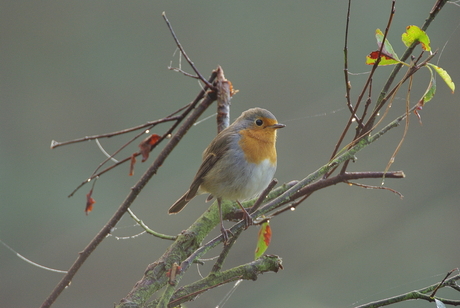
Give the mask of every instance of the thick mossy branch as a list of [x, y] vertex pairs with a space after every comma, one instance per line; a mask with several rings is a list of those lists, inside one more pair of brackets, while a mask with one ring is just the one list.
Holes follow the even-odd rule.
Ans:
[[[272, 256], [266, 255], [252, 262], [221, 272], [214, 272], [206, 277], [189, 285], [179, 288], [172, 297], [168, 307], [174, 307], [180, 304], [191, 300], [198, 295], [212, 288], [241, 279], [246, 280], [256, 280], [259, 275], [265, 272], [278, 272], [279, 269], [282, 269], [282, 260], [277, 256]], [[148, 307], [157, 307], [157, 302], [153, 301]]]

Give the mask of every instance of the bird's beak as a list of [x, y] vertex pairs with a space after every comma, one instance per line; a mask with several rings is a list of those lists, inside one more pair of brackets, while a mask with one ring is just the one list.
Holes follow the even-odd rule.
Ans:
[[276, 124], [274, 124], [267, 127], [270, 127], [275, 129], [284, 128], [286, 125], [278, 123]]

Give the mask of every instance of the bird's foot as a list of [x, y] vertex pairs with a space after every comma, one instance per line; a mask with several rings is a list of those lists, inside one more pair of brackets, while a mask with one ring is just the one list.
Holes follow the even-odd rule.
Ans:
[[245, 228], [246, 230], [249, 226], [254, 224], [253, 218], [251, 216], [247, 211], [241, 204], [237, 199], [237, 203], [241, 209], [243, 213], [243, 219], [245, 223]]

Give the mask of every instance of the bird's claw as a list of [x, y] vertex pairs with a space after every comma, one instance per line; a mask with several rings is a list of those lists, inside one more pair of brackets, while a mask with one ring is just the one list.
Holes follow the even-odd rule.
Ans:
[[254, 222], [252, 218], [246, 209], [246, 207], [245, 209], [237, 199], [237, 203], [241, 209], [243, 213], [243, 219], [245, 224], [245, 228], [246, 230], [249, 226], [254, 224]]
[[223, 239], [224, 245], [227, 245], [229, 242], [229, 233], [232, 237], [233, 235], [233, 234], [231, 230], [230, 229], [226, 229], [223, 227], [221, 227], [221, 231]]
[[254, 224], [254, 222], [252, 218], [247, 211], [244, 211], [243, 214], [243, 218], [245, 226], [245, 230], [246, 229], [250, 226]]

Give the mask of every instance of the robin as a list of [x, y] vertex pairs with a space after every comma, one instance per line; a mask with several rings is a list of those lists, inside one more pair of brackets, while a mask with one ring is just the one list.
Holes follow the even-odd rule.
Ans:
[[275, 117], [270, 111], [260, 108], [252, 108], [244, 112], [228, 127], [218, 134], [204, 151], [202, 157], [202, 163], [188, 191], [170, 207], [169, 214], [175, 214], [180, 212], [192, 198], [199, 194], [209, 193], [206, 203], [214, 197], [217, 197], [221, 222], [221, 230], [225, 244], [228, 239], [227, 231], [223, 226], [221, 203], [221, 199], [236, 201], [242, 209], [247, 218], [251, 218], [239, 202], [257, 196], [267, 187], [274, 175], [277, 165], [276, 142], [277, 130], [286, 126], [278, 123]]

